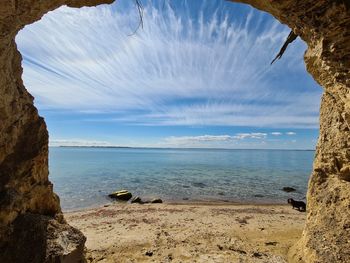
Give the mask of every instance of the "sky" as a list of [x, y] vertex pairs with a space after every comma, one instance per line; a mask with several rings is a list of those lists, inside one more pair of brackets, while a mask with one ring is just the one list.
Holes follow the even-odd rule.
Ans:
[[201, 0], [143, 0], [143, 27], [138, 27], [140, 20], [134, 1], [120, 0], [112, 4], [77, 9], [64, 6], [47, 14], [39, 21], [24, 28], [17, 36], [16, 42], [23, 57], [23, 78], [25, 86], [35, 98], [35, 104], [48, 126], [51, 146], [68, 145], [86, 145], [148, 147], [190, 147], [256, 149], [314, 149], [317, 141], [319, 105], [322, 90], [306, 71], [303, 58], [307, 45], [299, 38], [291, 44], [281, 59], [270, 65], [288, 35], [290, 30], [268, 14], [255, 10], [249, 6], [220, 0], [205, 1]]

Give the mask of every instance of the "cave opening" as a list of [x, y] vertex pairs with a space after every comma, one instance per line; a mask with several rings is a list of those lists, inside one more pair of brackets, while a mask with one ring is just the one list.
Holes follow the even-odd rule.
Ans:
[[[304, 232], [299, 246], [295, 247], [294, 255], [313, 260], [335, 260], [341, 262], [345, 262], [349, 248], [344, 245], [339, 245], [339, 241], [345, 238], [346, 225], [344, 212], [340, 212], [342, 205], [337, 205], [340, 195], [345, 204], [348, 200], [346, 192], [348, 179], [348, 170], [349, 157], [346, 150], [346, 144], [348, 140], [348, 122], [347, 86], [346, 77], [348, 73], [346, 63], [335, 64], [333, 53], [338, 50], [348, 51], [341, 43], [346, 42], [346, 33], [336, 40], [332, 39], [332, 32], [338, 25], [342, 25], [345, 33], [347, 27], [340, 21], [345, 20], [349, 13], [346, 5], [340, 1], [333, 5], [331, 9], [321, 8], [329, 3], [324, 2], [306, 9], [289, 3], [284, 5], [277, 3], [271, 3], [248, 1], [258, 8], [270, 12], [281, 21], [289, 25], [295, 33], [308, 43], [308, 49], [305, 55], [305, 59], [308, 70], [313, 76], [328, 91], [323, 96], [321, 110], [321, 135], [314, 165], [314, 170], [310, 182], [309, 199], [313, 213], [309, 212], [308, 225]], [[17, 16], [23, 18], [11, 23], [6, 23], [5, 31], [9, 32], [4, 39], [2, 47], [4, 59], [7, 63], [4, 71], [2, 71], [5, 89], [1, 91], [7, 96], [1, 109], [4, 121], [2, 125], [10, 132], [3, 147], [1, 170], [1, 175], [4, 182], [9, 182], [1, 188], [1, 204], [3, 208], [0, 213], [1, 225], [1, 238], [0, 243], [7, 242], [6, 237], [8, 233], [6, 226], [12, 222], [19, 222], [32, 214], [39, 216], [51, 216], [60, 214], [60, 208], [50, 189], [50, 183], [47, 179], [47, 137], [45, 124], [42, 119], [38, 117], [30, 96], [25, 90], [21, 80], [20, 57], [17, 52], [13, 39], [19, 28], [40, 18], [46, 12], [55, 8], [55, 4], [36, 8], [34, 13], [26, 17], [21, 5], [11, 3], [10, 8], [5, 7], [2, 11], [5, 15], [1, 19], [5, 21]], [[44, 102], [44, 106], [53, 105], [60, 105], [63, 110], [70, 111], [68, 115], [73, 115], [69, 105], [74, 104], [79, 114], [96, 114], [105, 113], [104, 121], [115, 120], [127, 122], [132, 121], [138, 123], [137, 130], [143, 125], [149, 126], [167, 123], [173, 127], [177, 125], [204, 125], [210, 121], [219, 126], [226, 122], [233, 121], [227, 117], [234, 112], [244, 112], [245, 103], [241, 103], [234, 110], [223, 107], [216, 107], [224, 118], [220, 119], [212, 115], [212, 110], [209, 106], [207, 98], [201, 98], [185, 97], [192, 106], [199, 102], [206, 102], [204, 106], [192, 109], [180, 108], [180, 113], [183, 111], [187, 114], [192, 113], [191, 119], [179, 113], [174, 106], [165, 110], [163, 104], [160, 110], [153, 106], [152, 111], [143, 111], [150, 100], [170, 102], [171, 98], [167, 97], [157, 100], [155, 94], [150, 92], [135, 101], [130, 100], [130, 94], [123, 94], [110, 89], [111, 85], [107, 85], [91, 74], [94, 70], [83, 72], [82, 68], [78, 66], [79, 71], [72, 71], [79, 63], [74, 66], [75, 58], [66, 60], [61, 57], [49, 57], [51, 49], [47, 49], [39, 56], [27, 56], [26, 51], [21, 50], [24, 60], [24, 81], [29, 90], [34, 94], [37, 100], [39, 110], [43, 111], [38, 104]], [[181, 143], [191, 141], [191, 143], [206, 142], [218, 141], [224, 145], [242, 137], [246, 138], [255, 139], [259, 137], [280, 136], [276, 134], [292, 135], [298, 132], [287, 130], [280, 131], [274, 130], [251, 132], [237, 132], [230, 134], [179, 135], [166, 137], [166, 142]], [[221, 71], [213, 61], [220, 57], [220, 52], [214, 53], [210, 60], [204, 65], [211, 69], [211, 74], [205, 74], [201, 82], [194, 78], [196, 83], [206, 84], [206, 89], [194, 88], [193, 93], [211, 94], [210, 88], [220, 83], [218, 100], [222, 102], [219, 106], [227, 106], [225, 99], [231, 95], [225, 88], [225, 83], [221, 83], [220, 79], [231, 71]], [[298, 131], [305, 123], [309, 124], [313, 117], [309, 115], [310, 109], [306, 109], [306, 113], [298, 112], [296, 116], [290, 115], [286, 118], [281, 117], [278, 113], [289, 113], [293, 110], [300, 109], [297, 104], [292, 104], [283, 111], [277, 106], [273, 111], [274, 121], [280, 124], [291, 123], [298, 126]], [[232, 61], [236, 62], [235, 73], [245, 68], [248, 63], [253, 61], [259, 66], [261, 62], [251, 50], [258, 45], [265, 47], [261, 49], [256, 54], [264, 55], [272, 46], [266, 45], [264, 38], [260, 38], [258, 43], [251, 42], [247, 49], [241, 49], [239, 55], [248, 55], [242, 66], [240, 58]], [[253, 80], [253, 83], [272, 84], [263, 77], [267, 72], [262, 70], [257, 72], [247, 72], [244, 79], [233, 79], [243, 85], [235, 91], [235, 95], [240, 94], [251, 85], [244, 86], [248, 80]], [[158, 70], [153, 67], [152, 63], [148, 64], [144, 72], [137, 71], [137, 76], [145, 72], [148, 78], [150, 73], [165, 73], [172, 80], [183, 75], [172, 72], [173, 67], [178, 58], [171, 60], [171, 65], [165, 63]], [[57, 51], [68, 49], [81, 56], [85, 52], [94, 55], [102, 55], [90, 45], [81, 38], [88, 50], [81, 50], [79, 45], [63, 46], [54, 36], [52, 40]], [[92, 89], [86, 91], [78, 88], [78, 99], [74, 100], [74, 93], [68, 93], [66, 88], [81, 86], [81, 80], [84, 75], [89, 77], [92, 82], [86, 83], [86, 87], [101, 86], [107, 93], [106, 97], [101, 97], [101, 93], [97, 92]], [[44, 93], [36, 94], [29, 88], [35, 86], [42, 88], [48, 84], [61, 84], [64, 88], [53, 96]], [[244, 94], [243, 99], [254, 102], [255, 97], [266, 98], [281, 98], [280, 89], [262, 93], [257, 90], [252, 90], [257, 94]], [[221, 29], [232, 34], [228, 28], [225, 20], [220, 24], [214, 19], [207, 26], [211, 35], [216, 37], [221, 34]], [[338, 244], [336, 250], [326, 248], [323, 253], [315, 253], [320, 244], [317, 238], [317, 232], [329, 237], [326, 242]], [[123, 101], [127, 101], [127, 105], [118, 109], [119, 116], [115, 116], [115, 109], [107, 109], [98, 104], [99, 99], [103, 98], [104, 105], [116, 105], [113, 96]], [[37, 85], [31, 85], [26, 78], [26, 68], [25, 63], [30, 64], [40, 71], [32, 70]], [[184, 85], [181, 90], [171, 89], [171, 95], [178, 99], [185, 93], [185, 88], [191, 87], [187, 79], [179, 78]], [[217, 42], [209, 42], [213, 46], [205, 51], [222, 50], [220, 44], [228, 40], [231, 35], [227, 34]], [[178, 37], [182, 37], [182, 19], [176, 20], [174, 29]], [[22, 178], [25, 173], [32, 174], [29, 189], [25, 180], [14, 181], [14, 178]], [[320, 24], [313, 23], [316, 18], [328, 22], [319, 30], [309, 30]], [[38, 74], [41, 70], [57, 78], [50, 81], [41, 78], [44, 74]], [[134, 70], [139, 61], [126, 60], [119, 65], [129, 62], [128, 66]], [[142, 37], [136, 36], [136, 43], [132, 43], [129, 52], [143, 41]], [[29, 40], [27, 51], [36, 50], [36, 44]], [[110, 52], [104, 52], [104, 60], [116, 60], [117, 56], [109, 57]], [[288, 62], [282, 66], [295, 69], [293, 62], [286, 56]], [[266, 116], [257, 115], [266, 125], [272, 123]], [[102, 65], [100, 75], [113, 73]], [[230, 50], [223, 49], [227, 53], [219, 60], [222, 62], [229, 58]], [[183, 54], [189, 64], [195, 63], [188, 55], [192, 52]], [[292, 17], [286, 14], [285, 10], [294, 10], [297, 15]], [[249, 32], [243, 30], [241, 37], [249, 40]], [[65, 70], [52, 66], [53, 61], [64, 66]], [[66, 224], [62, 218], [56, 216], [53, 220], [57, 220], [58, 224]], [[48, 256], [57, 252], [46, 249], [46, 261]], [[67, 118], [62, 111], [52, 119], [57, 119], [60, 114], [63, 119]], [[61, 103], [58, 98], [64, 98], [72, 103]], [[69, 6], [80, 6], [74, 1], [69, 1]], [[248, 123], [239, 118], [233, 120], [238, 123]], [[321, 225], [316, 224], [318, 217], [325, 222]], [[6, 12], [13, 12], [17, 13], [14, 17], [8, 16]], [[59, 108], [49, 107], [45, 109], [52, 112]], [[97, 25], [102, 26], [103, 22], [101, 18], [97, 20]], [[90, 5], [94, 5], [99, 1], [86, 1]], [[98, 105], [93, 109], [89, 109], [85, 105]], [[170, 43], [165, 40], [160, 38], [158, 43]], [[249, 26], [252, 15], [244, 24]], [[142, 58], [147, 58], [146, 54], [136, 54]], [[289, 81], [293, 83], [300, 79], [297, 77]], [[330, 52], [316, 52], [325, 48]], [[185, 67], [181, 67], [186, 73], [191, 72]], [[256, 107], [251, 111], [256, 112], [262, 108]], [[305, 99], [306, 92], [301, 97], [299, 102]], [[218, 76], [221, 78], [213, 79], [207, 76]], [[124, 76], [130, 77], [129, 73], [122, 72]], [[170, 118], [175, 116], [171, 123], [167, 122]], [[54, 229], [58, 229], [57, 224], [53, 222]], [[161, 86], [168, 86], [167, 83], [161, 82]], [[335, 224], [330, 222], [342, 222], [345, 224]], [[68, 124], [66, 123], [60, 126], [69, 126], [73, 121]], [[123, 70], [129, 70], [130, 68], [119, 67]], [[241, 46], [239, 40], [235, 48]], [[96, 118], [86, 120], [96, 122]], [[250, 122], [247, 127], [255, 127]], [[89, 139], [89, 144], [97, 142]], [[328, 21], [329, 17], [335, 18], [330, 22]], [[100, 45], [108, 43], [101, 40]], [[85, 19], [88, 23], [92, 16]], [[124, 27], [130, 29], [130, 23]], [[333, 213], [324, 213], [325, 209]], [[240, 222], [248, 221], [244, 217]], [[338, 63], [344, 58], [337, 58]], [[85, 61], [86, 66], [92, 61]], [[25, 113], [18, 117], [18, 112]], [[215, 101], [214, 106], [218, 106], [219, 103]], [[129, 106], [140, 106], [135, 109]], [[328, 229], [332, 224], [332, 232]], [[311, 3], [305, 2], [304, 7]], [[169, 50], [175, 50], [175, 45]], [[13, 92], [8, 88], [13, 86]], [[43, 114], [48, 121], [48, 115]], [[332, 75], [338, 76], [333, 80]], [[64, 82], [60, 77], [69, 81]], [[9, 255], [1, 256], [6, 259]], [[208, 14], [203, 12], [204, 18]], [[57, 235], [63, 233], [58, 230]], [[189, 28], [192, 29], [192, 20]], [[126, 80], [119, 76], [121, 81]], [[83, 127], [87, 130], [92, 127]], [[328, 188], [332, 185], [333, 191]], [[201, 45], [204, 49], [209, 47]], [[9, 102], [12, 106], [7, 108]], [[19, 247], [26, 249], [25, 245]], [[46, 205], [41, 201], [46, 200]], [[153, 254], [148, 251], [148, 256]], [[67, 8], [64, 12], [70, 12]], [[303, 121], [300, 117], [306, 117]], [[331, 216], [335, 220], [329, 220]], [[287, 98], [289, 93], [284, 94]], [[219, 25], [218, 30], [214, 28]], [[323, 40], [319, 41], [321, 35]], [[161, 93], [165, 91], [156, 90]], [[206, 73], [205, 68], [202, 73]], [[138, 89], [136, 94], [140, 94]], [[242, 97], [238, 100], [242, 102]], [[79, 137], [78, 141], [82, 142]], [[190, 47], [192, 43], [188, 43]], [[151, 89], [147, 91], [155, 91]], [[81, 95], [85, 95], [84, 99]]]
[[[45, 118], [50, 134], [50, 174], [64, 210], [105, 204], [107, 194], [115, 189], [129, 189], [141, 196], [157, 195], [173, 201], [188, 200], [205, 200], [280, 203], [291, 197], [304, 200], [318, 133], [318, 112], [321, 90], [306, 72], [302, 57], [306, 46], [300, 39], [291, 46], [283, 59], [270, 66], [270, 62], [277, 52], [288, 34], [288, 29], [267, 14], [239, 4], [225, 3], [204, 4], [200, 1], [165, 6], [158, 1], [148, 3], [143, 10], [144, 28], [138, 28], [138, 15], [133, 4], [122, 1], [108, 6], [77, 9], [62, 7], [46, 15], [38, 22], [27, 27], [19, 33], [16, 40], [23, 58], [24, 84], [33, 95], [40, 113]], [[159, 160], [163, 154], [167, 160], [153, 163], [147, 157], [141, 158], [142, 150], [133, 153], [131, 149], [125, 148], [136, 160], [122, 154], [120, 147], [165, 148], [153, 156]], [[198, 149], [193, 152], [165, 152], [166, 148], [206, 148], [212, 149], [198, 159]], [[304, 153], [282, 151], [260, 154], [253, 153], [252, 149], [269, 150], [311, 150]], [[219, 148], [237, 150], [229, 155], [210, 152]], [[288, 185], [298, 189], [294, 196], [281, 190]], [[192, 156], [193, 167], [180, 158], [184, 154], [188, 157]], [[224, 159], [223, 168], [209, 161], [213, 159]], [[167, 194], [165, 190], [176, 187], [176, 194]], [[243, 160], [247, 161], [247, 172], [241, 169]], [[91, 146], [103, 156], [93, 155]], [[194, 178], [195, 169], [203, 178]], [[237, 182], [237, 176], [250, 178]], [[225, 187], [230, 180], [235, 187]], [[175, 171], [177, 166], [184, 167], [183, 171]], [[248, 185], [254, 180], [260, 182], [253, 186]], [[237, 156], [242, 156], [242, 161], [235, 162]], [[236, 152], [240, 149], [250, 149], [251, 151]], [[269, 186], [272, 192], [264, 193]], [[248, 194], [240, 188], [249, 189]], [[179, 163], [168, 161], [177, 159]]]

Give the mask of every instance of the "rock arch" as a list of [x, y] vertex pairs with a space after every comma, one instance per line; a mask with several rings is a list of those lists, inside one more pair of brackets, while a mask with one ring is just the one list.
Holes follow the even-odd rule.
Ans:
[[[52, 185], [48, 179], [48, 135], [45, 123], [33, 105], [33, 98], [26, 90], [21, 79], [21, 56], [16, 47], [15, 36], [21, 28], [40, 19], [47, 12], [65, 4], [72, 7], [91, 6], [104, 3], [112, 3], [114, 0], [53, 0], [49, 1], [19, 0], [9, 0], [0, 5], [0, 262], [77, 262], [81, 259], [85, 238], [79, 231], [66, 224], [62, 215], [58, 197], [52, 192]], [[304, 57], [308, 71], [324, 89], [320, 112], [320, 132], [312, 175], [309, 182], [307, 222], [300, 241], [290, 251], [290, 261], [321, 262], [350, 262], [350, 79], [350, 4], [348, 0], [321, 0], [317, 1], [305, 0], [234, 0], [249, 4], [256, 8], [270, 13], [282, 23], [287, 25], [309, 45]]]

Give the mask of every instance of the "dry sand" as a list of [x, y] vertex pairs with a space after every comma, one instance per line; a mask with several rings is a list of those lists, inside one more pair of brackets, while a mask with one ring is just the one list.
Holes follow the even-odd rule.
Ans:
[[122, 204], [118, 203], [103, 207], [75, 212], [66, 213], [65, 216], [68, 222], [82, 231], [87, 238], [87, 262], [243, 262], [286, 262], [288, 249], [300, 237], [305, 219], [306, 213], [299, 212], [286, 205], [248, 205], [226, 204], [189, 204]]

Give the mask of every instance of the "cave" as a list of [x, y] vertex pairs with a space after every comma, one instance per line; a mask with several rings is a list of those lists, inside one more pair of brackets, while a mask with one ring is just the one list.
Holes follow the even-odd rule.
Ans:
[[[0, 125], [0, 262], [82, 262], [85, 238], [82, 233], [67, 224], [62, 214], [58, 197], [53, 192], [52, 185], [48, 179], [48, 134], [45, 122], [39, 115], [33, 104], [33, 98], [24, 87], [22, 79], [21, 55], [17, 49], [15, 41], [16, 34], [25, 26], [38, 20], [46, 13], [63, 5], [78, 7], [112, 3], [114, 0], [58, 0], [50, 1], [12, 0], [0, 6]], [[289, 252], [289, 261], [294, 262], [350, 262], [350, 254], [350, 133], [350, 3], [346, 0], [297, 1], [259, 0], [235, 0], [239, 2], [249, 4], [258, 9], [269, 13], [282, 23], [287, 25], [309, 46], [304, 56], [307, 70], [324, 90], [321, 101], [320, 116], [320, 131], [312, 173], [310, 178], [307, 197], [308, 203], [307, 221], [300, 239]]]

